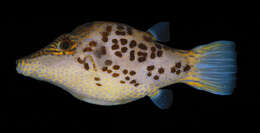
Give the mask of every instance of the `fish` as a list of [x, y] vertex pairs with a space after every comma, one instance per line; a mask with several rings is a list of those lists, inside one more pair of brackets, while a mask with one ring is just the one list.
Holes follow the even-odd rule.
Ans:
[[169, 109], [173, 103], [173, 90], [164, 88], [177, 83], [183, 83], [196, 89], [219, 95], [231, 95], [236, 85], [237, 60], [235, 46], [235, 42], [224, 40], [215, 41], [207, 44], [200, 45], [190, 50], [183, 50], [172, 48], [163, 44], [170, 41], [170, 26], [169, 22], [159, 22], [146, 31], [142, 31], [123, 23], [104, 21], [96, 21], [86, 23], [75, 28], [69, 33], [62, 34], [56, 39], [45, 47], [23, 58], [16, 60], [16, 69], [18, 73], [31, 78], [47, 82], [57, 86], [68, 92], [74, 97], [87, 103], [106, 106], [119, 105], [125, 104], [148, 96], [156, 106], [161, 109]]

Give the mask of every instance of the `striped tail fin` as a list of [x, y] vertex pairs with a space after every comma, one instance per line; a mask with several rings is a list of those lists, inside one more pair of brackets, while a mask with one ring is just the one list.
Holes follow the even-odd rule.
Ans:
[[228, 95], [232, 94], [233, 90], [235, 87], [235, 77], [237, 65], [236, 63], [236, 59], [235, 46], [234, 42], [228, 41], [217, 41], [212, 43], [196, 47], [189, 52], [188, 59], [191, 65], [193, 66], [191, 70], [185, 78], [180, 81], [194, 87], [197, 89], [206, 91], [215, 94], [224, 95]]

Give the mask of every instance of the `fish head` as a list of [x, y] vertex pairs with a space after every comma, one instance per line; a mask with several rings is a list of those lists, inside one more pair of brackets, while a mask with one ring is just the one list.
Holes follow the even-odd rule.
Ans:
[[70, 71], [75, 61], [75, 56], [78, 45], [78, 42], [73, 35], [67, 34], [63, 34], [56, 39], [51, 43], [45, 47], [30, 55], [23, 58], [17, 60], [16, 62], [17, 66], [16, 69], [18, 73], [27, 76], [41, 80], [56, 80], [58, 75], [67, 71]]

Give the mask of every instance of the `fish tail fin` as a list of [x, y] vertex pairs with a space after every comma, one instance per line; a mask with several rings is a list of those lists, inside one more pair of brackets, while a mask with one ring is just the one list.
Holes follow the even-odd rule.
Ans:
[[192, 67], [191, 71], [187, 74], [187, 76], [182, 79], [181, 82], [185, 83], [197, 89], [206, 91], [214, 94], [223, 95], [228, 95], [232, 94], [233, 90], [235, 87], [235, 76], [237, 67], [236, 58], [235, 46], [234, 42], [230, 41], [216, 41], [205, 45], [199, 46], [191, 50], [188, 54], [188, 60]]

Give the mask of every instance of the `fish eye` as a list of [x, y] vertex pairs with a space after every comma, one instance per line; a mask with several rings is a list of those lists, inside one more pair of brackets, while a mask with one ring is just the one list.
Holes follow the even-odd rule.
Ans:
[[67, 41], [62, 41], [58, 43], [58, 45], [59, 49], [64, 50], [66, 50], [70, 48], [71, 43]]

